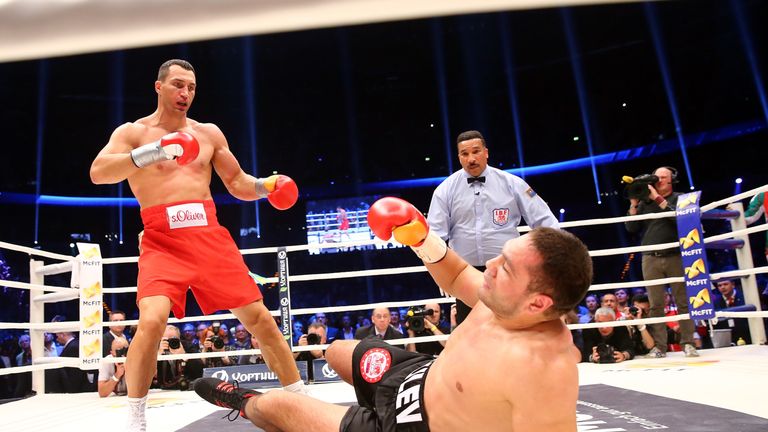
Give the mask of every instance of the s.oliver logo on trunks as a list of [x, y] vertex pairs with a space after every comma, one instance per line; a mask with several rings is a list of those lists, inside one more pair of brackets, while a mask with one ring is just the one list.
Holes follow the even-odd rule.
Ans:
[[208, 224], [206, 212], [202, 203], [188, 203], [174, 206], [170, 206], [166, 208], [170, 229], [200, 226], [207, 226]]
[[360, 363], [360, 370], [362, 378], [367, 382], [372, 384], [377, 383], [390, 368], [392, 364], [391, 354], [387, 350], [380, 348], [373, 348], [366, 351], [362, 356]]
[[509, 221], [509, 216], [510, 212], [509, 208], [496, 208], [498, 209], [493, 209], [492, 214], [492, 222], [497, 225], [502, 226], [506, 225]]

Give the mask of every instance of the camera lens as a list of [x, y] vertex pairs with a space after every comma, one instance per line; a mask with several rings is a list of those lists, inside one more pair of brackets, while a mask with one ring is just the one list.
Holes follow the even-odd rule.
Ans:
[[407, 322], [408, 326], [413, 332], [418, 333], [423, 331], [425, 327], [424, 320], [422, 317], [410, 317]]
[[178, 338], [169, 338], [168, 340], [168, 344], [170, 349], [178, 349], [180, 346], [180, 339]]
[[222, 349], [224, 346], [224, 341], [219, 337], [215, 337], [211, 339], [213, 344], [216, 349]]
[[307, 335], [307, 343], [310, 345], [317, 345], [321, 343], [321, 339], [320, 336], [314, 333], [310, 333], [308, 334]]
[[638, 311], [638, 308], [634, 306], [633, 306], [629, 308], [629, 311], [630, 315], [637, 315]]

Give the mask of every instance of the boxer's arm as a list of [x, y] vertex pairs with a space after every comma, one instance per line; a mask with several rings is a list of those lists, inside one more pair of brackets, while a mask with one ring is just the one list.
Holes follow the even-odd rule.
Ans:
[[132, 161], [130, 153], [134, 147], [133, 143], [136, 134], [133, 123], [126, 123], [117, 128], [112, 134], [108, 143], [99, 153], [92, 163], [90, 170], [90, 175], [91, 181], [95, 184], [113, 184], [121, 182], [140, 169]]
[[213, 166], [217, 174], [221, 179], [230, 194], [239, 199], [246, 201], [252, 201], [263, 197], [257, 193], [256, 185], [257, 179], [253, 176], [248, 174], [243, 171], [238, 161], [230, 150], [225, 137], [218, 127], [214, 125], [206, 125], [206, 130], [214, 147], [214, 151], [212, 159]]
[[447, 248], [447, 253], [443, 259], [435, 263], [424, 263], [427, 269], [432, 277], [440, 288], [444, 292], [458, 298], [472, 308], [478, 300], [478, 291], [483, 283], [483, 273], [470, 265], [453, 250]]

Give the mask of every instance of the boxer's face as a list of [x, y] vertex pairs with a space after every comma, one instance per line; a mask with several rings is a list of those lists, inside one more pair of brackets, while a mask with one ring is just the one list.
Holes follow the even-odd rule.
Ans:
[[168, 74], [164, 81], [156, 81], [155, 85], [160, 101], [166, 109], [181, 112], [187, 112], [195, 96], [196, 88], [195, 73], [185, 69], [177, 65], [173, 65], [168, 69]]
[[541, 293], [533, 293], [528, 290], [532, 278], [531, 269], [535, 269], [540, 264], [540, 259], [527, 235], [507, 241], [500, 255], [486, 263], [486, 270], [484, 274], [484, 282], [478, 293], [479, 299], [496, 313], [508, 318], [515, 316], [526, 307], [530, 305], [530, 301], [537, 300]]
[[488, 151], [481, 139], [473, 139], [469, 140], [463, 141], [458, 144], [458, 154], [459, 160], [464, 170], [473, 177], [479, 176], [486, 169], [488, 157]]

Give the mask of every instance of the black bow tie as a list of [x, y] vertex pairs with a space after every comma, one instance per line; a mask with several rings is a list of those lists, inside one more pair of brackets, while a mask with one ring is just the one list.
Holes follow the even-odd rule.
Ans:
[[475, 182], [485, 183], [486, 178], [484, 177], [486, 176], [479, 176], [477, 177], [468, 177], [467, 179], [467, 183], [470, 184], [474, 183]]

